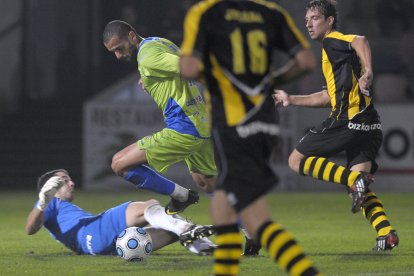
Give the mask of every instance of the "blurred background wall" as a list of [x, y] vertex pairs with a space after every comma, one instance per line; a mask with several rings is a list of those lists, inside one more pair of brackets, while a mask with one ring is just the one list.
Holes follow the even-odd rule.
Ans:
[[[47, 170], [62, 167], [68, 168], [79, 185], [85, 170], [82, 157], [83, 147], [83, 104], [132, 74], [136, 75], [136, 64], [119, 63], [102, 45], [101, 36], [105, 24], [110, 20], [121, 19], [130, 22], [142, 36], [162, 36], [180, 44], [182, 37], [182, 23], [184, 15], [189, 6], [198, 1], [144, 0], [1, 0], [0, 6], [0, 186], [7, 189], [33, 187], [37, 176]], [[365, 1], [351, 0], [339, 0], [339, 31], [366, 35], [370, 41], [373, 51], [376, 99], [378, 105], [391, 103], [397, 106], [413, 106], [414, 76], [414, 24], [413, 20], [414, 4], [412, 0], [396, 0], [392, 1], [378, 0]], [[295, 91], [312, 92], [320, 89], [322, 77], [319, 69], [304, 78], [288, 86]], [[308, 1], [296, 1], [283, 0], [277, 1], [289, 11], [301, 30], [305, 33], [304, 22], [305, 5]], [[409, 151], [414, 148], [414, 129], [409, 138]], [[316, 55], [320, 57], [320, 44], [312, 42]], [[413, 163], [406, 167], [414, 167]]]

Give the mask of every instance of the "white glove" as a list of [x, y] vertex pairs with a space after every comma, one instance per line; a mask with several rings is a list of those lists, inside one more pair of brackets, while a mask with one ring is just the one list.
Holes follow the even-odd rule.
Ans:
[[53, 176], [44, 184], [39, 194], [39, 200], [37, 206], [37, 208], [43, 211], [47, 206], [56, 193], [65, 183], [64, 179], [59, 176]]

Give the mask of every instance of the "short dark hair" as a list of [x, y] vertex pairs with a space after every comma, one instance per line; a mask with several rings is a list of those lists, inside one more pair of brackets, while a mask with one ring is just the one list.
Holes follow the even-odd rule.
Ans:
[[114, 36], [118, 36], [119, 38], [123, 38], [127, 37], [130, 31], [132, 31], [137, 34], [136, 30], [129, 24], [127, 22], [119, 20], [115, 20], [108, 23], [107, 24], [104, 29], [103, 34], [103, 42], [106, 43]]
[[63, 169], [54, 169], [56, 170], [52, 170], [45, 173], [38, 178], [37, 185], [37, 189], [40, 191], [44, 184], [52, 177], [56, 175], [56, 173], [61, 172], [68, 174], [69, 174], [67, 170]]
[[306, 7], [306, 11], [310, 10], [311, 9], [316, 9], [322, 14], [325, 16], [325, 19], [331, 16], [334, 18], [333, 26], [333, 30], [337, 28], [338, 19], [338, 15], [336, 7], [337, 3], [336, 0], [311, 0]]

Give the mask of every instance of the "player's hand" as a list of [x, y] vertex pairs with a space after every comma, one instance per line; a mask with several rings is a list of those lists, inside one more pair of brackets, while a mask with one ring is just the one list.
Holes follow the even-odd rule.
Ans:
[[276, 106], [282, 105], [285, 107], [289, 106], [290, 105], [290, 101], [289, 96], [284, 90], [280, 90], [276, 89], [274, 90], [274, 94], [272, 94], [272, 98], [274, 99]]
[[65, 179], [59, 176], [53, 176], [44, 184], [39, 194], [39, 201], [37, 205], [37, 208], [43, 211], [59, 189], [65, 184]]
[[370, 96], [370, 93], [373, 77], [372, 73], [366, 72], [359, 78], [358, 83], [362, 94], [366, 96]]

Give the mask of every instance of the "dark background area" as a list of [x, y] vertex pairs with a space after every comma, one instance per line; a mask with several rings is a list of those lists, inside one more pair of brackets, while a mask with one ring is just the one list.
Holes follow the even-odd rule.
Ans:
[[[64, 167], [68, 169], [75, 180], [80, 180], [82, 172], [82, 111], [83, 103], [122, 78], [136, 71], [136, 64], [119, 63], [112, 54], [108, 53], [102, 44], [101, 34], [106, 23], [115, 19], [121, 19], [131, 23], [142, 36], [159, 36], [168, 38], [179, 45], [182, 38], [182, 23], [184, 15], [189, 6], [198, 1], [144, 0], [2, 0], [0, 6], [0, 187], [11, 189], [34, 187], [37, 176], [48, 170]], [[403, 77], [408, 82], [403, 101], [412, 101], [414, 46], [413, 22], [414, 4], [409, 0], [384, 1], [380, 0], [365, 1], [341, 0], [339, 6], [341, 31], [366, 35], [370, 40], [372, 48], [376, 75], [391, 74]], [[286, 7], [296, 21], [300, 29], [304, 32], [304, 7], [308, 1], [285, 1], [277, 1]], [[319, 87], [320, 72], [316, 72], [303, 80], [298, 87]], [[320, 46], [313, 43], [316, 54], [320, 56]]]
[[0, 87], [0, 186], [8, 189], [34, 187], [37, 176], [47, 170], [64, 167], [68, 169], [76, 180], [81, 180], [82, 140], [82, 107], [84, 102], [127, 75], [136, 71], [136, 64], [120, 63], [103, 47], [101, 35], [106, 22], [116, 19], [122, 19], [133, 25], [142, 36], [158, 36], [167, 37], [177, 43], [181, 41], [182, 20], [187, 6], [197, 1], [181, 1], [159, 0], [155, 1], [103, 0], [74, 0], [70, 1], [54, 0], [5, 0], [0, 3], [0, 15], [5, 15], [0, 21], [0, 53], [2, 75]]

